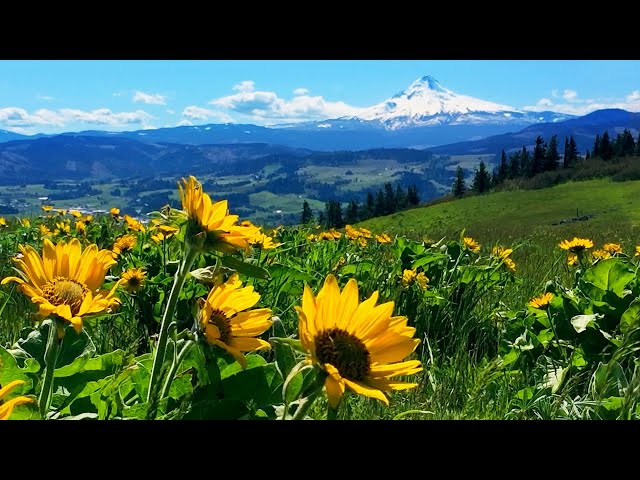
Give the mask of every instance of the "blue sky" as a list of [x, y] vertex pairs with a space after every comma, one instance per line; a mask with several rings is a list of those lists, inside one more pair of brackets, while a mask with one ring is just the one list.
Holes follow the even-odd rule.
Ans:
[[383, 101], [402, 90], [419, 77], [430, 74], [444, 86], [456, 92], [524, 110], [549, 110], [580, 115], [602, 108], [621, 108], [640, 112], [640, 61], [624, 60], [614, 61], [554, 60], [550, 61], [486, 60], [365, 60], [285, 60], [117, 61], [40, 61], [0, 60], [0, 129], [29, 134], [99, 129], [112, 131], [232, 122], [264, 125], [339, 117]]

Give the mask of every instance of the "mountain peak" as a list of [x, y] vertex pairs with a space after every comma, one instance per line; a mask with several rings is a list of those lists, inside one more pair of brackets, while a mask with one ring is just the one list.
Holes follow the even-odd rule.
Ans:
[[429, 75], [426, 75], [414, 81], [409, 87], [409, 89], [416, 88], [426, 88], [431, 90], [440, 91], [444, 91], [446, 90], [440, 83], [437, 79]]

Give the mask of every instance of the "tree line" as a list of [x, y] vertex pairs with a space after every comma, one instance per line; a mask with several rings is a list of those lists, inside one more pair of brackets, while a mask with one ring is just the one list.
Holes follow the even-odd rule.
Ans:
[[493, 172], [489, 172], [485, 163], [481, 161], [475, 173], [471, 185], [467, 187], [464, 176], [464, 170], [459, 166], [457, 167], [451, 192], [455, 197], [460, 198], [469, 190], [479, 194], [485, 193], [508, 180], [523, 178], [531, 178], [541, 173], [563, 169], [575, 168], [581, 159], [597, 158], [608, 161], [614, 158], [629, 156], [640, 156], [640, 134], [636, 142], [630, 131], [626, 128], [622, 133], [618, 133], [615, 139], [611, 139], [607, 131], [601, 135], [597, 133], [591, 153], [588, 148], [584, 157], [579, 154], [575, 140], [573, 136], [565, 137], [563, 155], [560, 156], [557, 135], [553, 135], [547, 143], [541, 135], [536, 138], [533, 151], [529, 152], [525, 145], [520, 151], [513, 152], [508, 155], [502, 149], [500, 162]]
[[304, 200], [301, 217], [301, 224], [307, 224], [315, 222], [323, 228], [341, 228], [348, 224], [353, 224], [371, 218], [391, 214], [420, 204], [420, 199], [416, 185], [409, 185], [406, 190], [398, 183], [394, 189], [391, 182], [386, 182], [383, 189], [378, 190], [375, 194], [369, 190], [365, 202], [361, 204], [355, 200], [350, 200], [344, 212], [341, 203], [336, 200], [330, 200], [325, 203], [325, 208], [315, 215], [308, 202]]

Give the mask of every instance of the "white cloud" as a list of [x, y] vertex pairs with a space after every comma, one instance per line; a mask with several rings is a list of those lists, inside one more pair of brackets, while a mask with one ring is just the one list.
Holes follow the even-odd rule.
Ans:
[[629, 102], [633, 102], [639, 100], [640, 100], [640, 90], [636, 90], [632, 92], [626, 97], [626, 100]]
[[37, 95], [37, 99], [46, 101], [50, 101], [54, 100], [54, 97], [46, 95]]
[[524, 110], [536, 112], [546, 110], [550, 110], [555, 112], [581, 116], [597, 110], [606, 109], [621, 109], [633, 112], [640, 112], [640, 90], [636, 90], [622, 98], [579, 99], [577, 91], [566, 89], [559, 98], [556, 94], [555, 98], [562, 99], [556, 103], [547, 98], [542, 98], [534, 105], [527, 106], [523, 107]]
[[166, 112], [167, 113], [172, 115], [175, 114], [175, 111], [171, 109], [167, 109], [165, 110]]
[[232, 87], [234, 91], [243, 92], [250, 92], [254, 90], [255, 88], [255, 82], [253, 81], [242, 81]]
[[177, 123], [176, 126], [192, 126], [193, 124], [193, 122], [187, 119], [183, 119]]
[[232, 117], [227, 114], [223, 112], [200, 107], [196, 106], [188, 106], [183, 110], [182, 114], [186, 119], [191, 120], [205, 121], [211, 119], [215, 120], [222, 123], [232, 123], [233, 121]]
[[309, 92], [309, 90], [305, 88], [296, 88], [293, 92], [294, 95], [307, 95]]
[[333, 102], [325, 100], [322, 96], [310, 96], [301, 92], [290, 100], [279, 97], [275, 92], [255, 90], [255, 82], [245, 81], [233, 87], [237, 93], [212, 100], [208, 103], [240, 115], [251, 121], [291, 122], [331, 118], [359, 114], [363, 109], [351, 106], [343, 102]]
[[21, 107], [8, 107], [0, 109], [0, 125], [15, 131], [45, 126], [50, 127], [64, 127], [69, 124], [75, 123], [119, 127], [130, 125], [147, 125], [147, 121], [154, 118], [143, 110], [137, 110], [133, 112], [113, 112], [109, 109], [104, 108], [87, 111], [76, 109], [65, 108], [57, 110], [39, 109], [31, 113]]
[[161, 105], [165, 105], [167, 97], [160, 94], [151, 94], [139, 91], [135, 91], [133, 98], [133, 102], [141, 102], [146, 104]]
[[553, 89], [551, 92], [552, 97], [557, 98], [561, 97], [560, 96], [558, 89]]

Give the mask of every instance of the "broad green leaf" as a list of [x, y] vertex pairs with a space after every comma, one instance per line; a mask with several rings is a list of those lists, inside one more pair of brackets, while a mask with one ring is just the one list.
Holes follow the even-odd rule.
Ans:
[[612, 258], [598, 262], [595, 267], [589, 268], [581, 279], [587, 284], [586, 287], [592, 286], [601, 291], [599, 292], [591, 288], [587, 288], [591, 297], [595, 300], [601, 300], [605, 291], [610, 291], [614, 293], [619, 297], [624, 297], [627, 293], [626, 287], [634, 280], [635, 274], [627, 262], [619, 258]]
[[567, 373], [567, 369], [557, 365], [549, 364], [547, 370], [543, 380], [543, 384], [545, 388], [551, 388], [551, 394], [556, 393], [562, 384], [564, 380]]
[[15, 380], [21, 380], [27, 382], [21, 387], [21, 392], [25, 393], [33, 390], [35, 386], [34, 380], [35, 380], [34, 376], [29, 374], [39, 371], [39, 364], [33, 359], [22, 368], [18, 364], [17, 360], [4, 347], [0, 346], [0, 385], [5, 385]]
[[571, 359], [572, 365], [580, 369], [587, 365], [587, 361], [585, 360], [584, 355], [582, 349], [578, 347], [572, 352]]
[[626, 333], [631, 330], [640, 325], [640, 298], [636, 298], [629, 306], [627, 310], [623, 314], [621, 318], [620, 326], [620, 330], [622, 333]]

